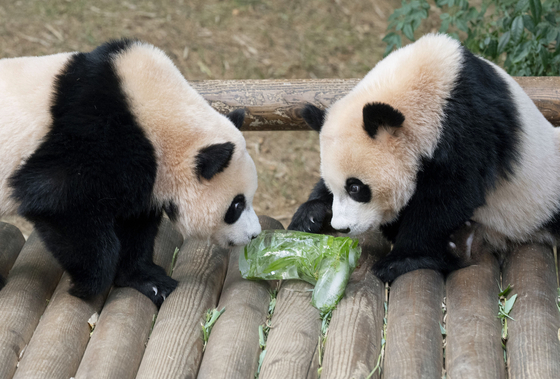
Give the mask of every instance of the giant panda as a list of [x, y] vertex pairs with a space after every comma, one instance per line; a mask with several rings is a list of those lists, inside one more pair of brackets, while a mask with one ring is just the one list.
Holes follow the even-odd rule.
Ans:
[[400, 275], [416, 269], [427, 268], [447, 273], [467, 263], [447, 248], [450, 234], [471, 219], [480, 223], [483, 237], [490, 246], [502, 251], [512, 245], [531, 241], [551, 243], [560, 229], [560, 158], [559, 133], [545, 118], [517, 83], [498, 66], [472, 54], [457, 41], [445, 35], [430, 34], [407, 46], [395, 51], [381, 61], [346, 95], [324, 111], [308, 103], [301, 115], [313, 129], [320, 131], [321, 163], [321, 178], [308, 199], [295, 213], [288, 229], [318, 232], [332, 212], [331, 226], [336, 230], [354, 235], [377, 228], [393, 243], [392, 251], [374, 265], [374, 271], [382, 281], [390, 282]]
[[72, 278], [73, 285], [69, 293], [82, 298], [90, 298], [112, 285], [134, 287], [159, 305], [178, 284], [152, 261], [154, 240], [164, 211], [185, 236], [206, 239], [223, 247], [243, 245], [260, 233], [260, 224], [251, 204], [257, 188], [256, 168], [246, 149], [244, 138], [239, 130], [244, 120], [244, 110], [236, 110], [226, 117], [214, 110], [187, 82], [167, 56], [153, 45], [133, 40], [119, 40], [106, 43], [88, 53], [65, 53], [40, 57], [0, 59], [0, 216], [17, 212], [31, 221], [46, 246]]

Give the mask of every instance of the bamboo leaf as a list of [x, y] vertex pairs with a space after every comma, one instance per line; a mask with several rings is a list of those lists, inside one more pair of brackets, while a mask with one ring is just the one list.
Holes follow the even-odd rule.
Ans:
[[510, 313], [513, 307], [517, 297], [517, 294], [514, 294], [511, 298], [506, 301], [504, 306], [504, 310], [507, 315]]

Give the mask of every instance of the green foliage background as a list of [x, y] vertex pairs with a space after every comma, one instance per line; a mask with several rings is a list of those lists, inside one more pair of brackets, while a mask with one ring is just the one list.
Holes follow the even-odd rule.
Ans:
[[560, 76], [560, 0], [551, 0], [542, 2], [538, 0], [498, 0], [492, 1], [484, 0], [478, 6], [474, 6], [467, 0], [419, 0], [409, 1], [403, 0], [401, 8], [396, 9], [389, 18], [388, 33], [383, 40], [387, 45], [385, 56], [395, 48], [402, 47], [402, 35], [411, 41], [415, 40], [414, 33], [426, 18], [435, 10], [434, 6], [441, 10], [439, 32], [446, 33], [459, 40], [471, 51], [503, 66], [508, 73], [514, 76]]

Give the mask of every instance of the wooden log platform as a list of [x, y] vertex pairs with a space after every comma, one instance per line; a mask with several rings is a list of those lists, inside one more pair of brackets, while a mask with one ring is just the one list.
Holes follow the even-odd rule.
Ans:
[[[247, 281], [240, 277], [238, 263], [240, 249], [224, 250], [203, 242], [182, 239], [169, 222], [165, 220], [156, 241], [155, 260], [181, 283], [158, 311], [148, 299], [131, 288], [112, 288], [109, 292], [87, 302], [70, 296], [67, 292], [70, 281], [34, 233], [24, 242], [16, 228], [0, 223], [0, 272], [7, 277], [7, 284], [0, 292], [0, 379], [25, 378], [304, 378], [368, 379], [373, 378], [528, 378], [560, 378], [560, 312], [556, 304], [558, 283], [555, 255], [550, 247], [539, 245], [521, 246], [508, 254], [503, 265], [476, 238], [468, 240], [476, 226], [470, 226], [454, 236], [458, 251], [471, 257], [474, 263], [445, 277], [431, 270], [418, 270], [399, 277], [390, 287], [378, 280], [370, 270], [372, 263], [386, 252], [390, 246], [376, 235], [364, 237], [361, 263], [351, 277], [345, 296], [334, 311], [327, 329], [317, 310], [310, 305], [310, 285], [296, 281], [269, 282]], [[502, 346], [503, 329], [499, 319], [499, 288], [512, 287], [507, 297], [518, 295], [510, 313], [505, 350]], [[214, 325], [206, 345], [203, 340], [202, 325], [207, 311], [214, 308], [225, 309]], [[282, 228], [276, 220], [261, 216], [260, 221], [264, 229]], [[264, 346], [260, 346], [259, 325], [269, 330]], [[180, 248], [172, 265], [175, 249]]]

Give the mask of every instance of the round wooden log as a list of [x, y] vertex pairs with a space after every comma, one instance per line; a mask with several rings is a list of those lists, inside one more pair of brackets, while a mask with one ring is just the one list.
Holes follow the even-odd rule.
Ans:
[[263, 379], [306, 378], [317, 378], [318, 360], [317, 351], [320, 335], [321, 321], [319, 311], [311, 305], [311, 299], [313, 286], [305, 282], [297, 280], [288, 280], [283, 283], [278, 293], [276, 307], [271, 322], [271, 327], [266, 346], [266, 354], [261, 369], [259, 378]]
[[8, 223], [0, 222], [0, 290], [3, 286], [3, 278], [6, 278], [25, 242], [24, 236], [18, 228]]
[[552, 250], [549, 246], [535, 244], [531, 245], [523, 245], [513, 250], [507, 257], [503, 272], [503, 282], [504, 286], [511, 284], [513, 288], [512, 295], [517, 293], [517, 299], [510, 314], [514, 320], [508, 320], [508, 339], [507, 346], [509, 379], [519, 379], [560, 378], [560, 343], [559, 339], [560, 319], [560, 313], [556, 305], [557, 285]]
[[222, 80], [194, 81], [189, 83], [216, 109], [225, 114], [234, 109], [243, 107], [246, 111], [246, 117], [242, 130], [311, 130], [299, 114], [301, 107], [308, 102], [327, 107], [346, 94], [358, 83], [359, 79], [326, 79], [316, 80], [302, 79], [300, 80]]
[[[366, 378], [375, 367], [380, 353], [383, 330], [384, 306], [385, 295], [384, 284], [370, 271], [374, 260], [368, 259], [352, 274], [345, 292], [344, 296], [333, 312], [326, 340], [321, 377], [325, 379], [352, 378]], [[379, 377], [379, 370], [370, 378], [374, 379]]]
[[384, 366], [384, 379], [393, 379], [412, 378], [425, 379], [440, 378], [442, 374], [443, 363], [442, 336], [440, 326], [442, 319], [442, 306], [444, 286], [443, 276], [436, 271], [422, 269], [407, 273], [397, 278], [393, 283], [390, 289], [388, 312], [387, 339]]
[[203, 342], [201, 326], [207, 311], [216, 307], [224, 280], [228, 264], [228, 251], [209, 244], [205, 241], [197, 241], [191, 240], [183, 244], [172, 276], [179, 281], [179, 286], [167, 299], [162, 306], [155, 324], [137, 375], [137, 379], [176, 378], [196, 378], [202, 357], [203, 351]]
[[514, 77], [514, 78], [533, 101], [549, 122], [556, 126], [560, 126], [560, 77]]
[[75, 375], [90, 337], [90, 328], [88, 321], [92, 316], [100, 311], [106, 297], [108, 290], [104, 294], [100, 295], [89, 301], [85, 301], [69, 294], [68, 291], [71, 285], [71, 279], [65, 272], [45, 312], [26, 349], [13, 379], [39, 379], [47, 377], [53, 379], [67, 379]]
[[[135, 377], [142, 358], [157, 309], [150, 299], [134, 289], [119, 287], [112, 290], [108, 297], [96, 327], [78, 368], [75, 378], [116, 378], [123, 379]], [[174, 229], [168, 219], [164, 219], [155, 242], [154, 251], [154, 262], [168, 270], [171, 265], [173, 254], [176, 248], [181, 246], [183, 239], [179, 232]]]
[[[454, 272], [449, 275], [446, 282], [447, 296], [447, 317], [446, 328], [447, 332], [446, 367], [448, 377], [456, 379], [502, 379], [506, 378], [503, 348], [501, 342], [501, 324], [497, 317], [499, 306], [498, 300], [500, 273], [500, 267], [496, 258], [489, 249], [483, 246], [481, 238], [473, 235], [474, 241], [468, 246], [469, 252], [474, 261], [472, 265]], [[469, 232], [464, 236], [468, 239], [474, 231], [469, 228], [465, 228]], [[458, 241], [454, 241], [459, 248]]]
[[45, 248], [38, 235], [34, 232], [30, 236], [28, 240], [23, 247], [13, 267], [10, 272], [6, 286], [0, 293], [0, 378], [12, 378], [21, 354], [30, 339], [41, 317], [62, 274], [62, 269], [56, 260]]
[[[229, 267], [217, 308], [225, 310], [213, 327], [203, 358], [197, 379], [242, 378], [251, 378], [257, 370], [258, 358], [260, 353], [258, 327], [264, 323], [267, 317], [270, 300], [270, 285], [265, 281], [250, 281], [242, 278], [239, 269], [239, 256], [243, 251], [242, 247], [231, 251], [229, 261]], [[262, 229], [284, 229], [277, 220], [264, 216], [259, 216]]]
[[[191, 81], [191, 85], [218, 111], [225, 114], [234, 109], [242, 107], [246, 109], [246, 118], [242, 130], [310, 130], [300, 115], [300, 109], [307, 102], [326, 108], [345, 95], [358, 83], [360, 79], [301, 79], [299, 80], [225, 80]], [[560, 126], [560, 77], [514, 77], [533, 100], [549, 121], [556, 126]]]

